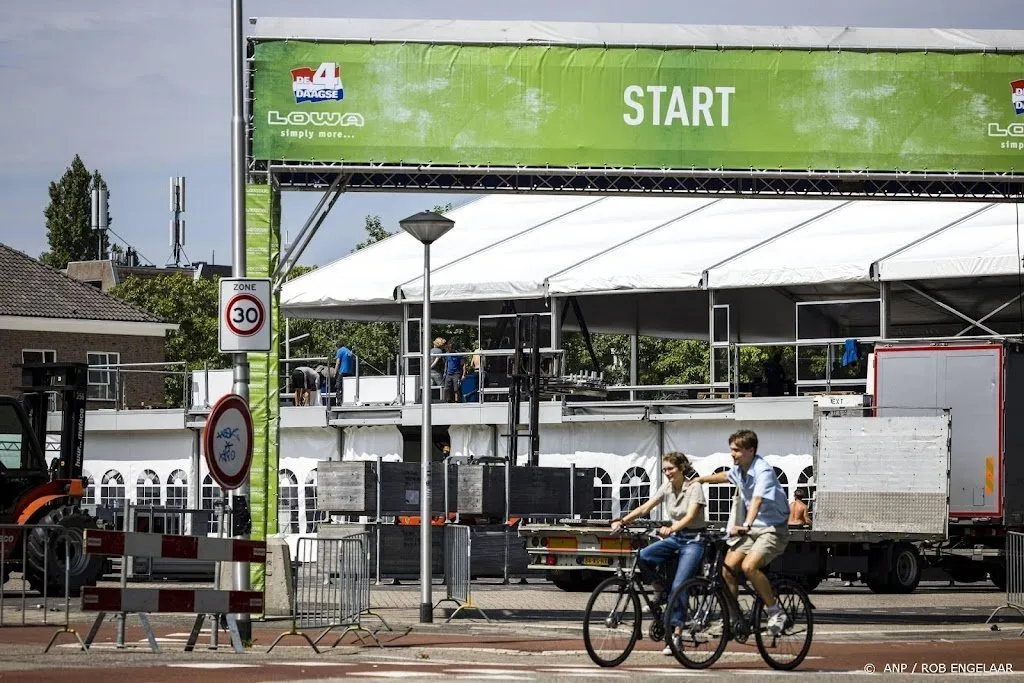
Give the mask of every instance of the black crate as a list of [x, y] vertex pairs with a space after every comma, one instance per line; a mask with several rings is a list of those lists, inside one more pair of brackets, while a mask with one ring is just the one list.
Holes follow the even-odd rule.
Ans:
[[[417, 515], [420, 511], [420, 464], [416, 462], [382, 462], [380, 481], [380, 511], [377, 510], [377, 490], [376, 461], [360, 461], [356, 462], [323, 462], [318, 466], [317, 481], [317, 510], [353, 515]], [[444, 467], [442, 463], [432, 463], [431, 468], [431, 509], [433, 514], [443, 514], [445, 510]], [[454, 467], [449, 467], [449, 479], [448, 511], [455, 511], [457, 507], [457, 473]]]
[[[571, 502], [569, 485], [572, 469], [560, 467], [512, 467], [510, 475], [509, 516], [569, 515], [574, 513], [587, 518], [593, 511], [593, 495], [594, 469], [577, 467]], [[505, 514], [505, 467], [493, 465], [460, 465], [458, 475], [458, 511], [463, 514], [502, 518]]]

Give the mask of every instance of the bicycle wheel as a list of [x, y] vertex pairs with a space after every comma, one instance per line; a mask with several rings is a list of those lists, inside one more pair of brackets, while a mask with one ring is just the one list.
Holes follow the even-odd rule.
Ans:
[[775, 635], [768, 628], [768, 615], [763, 603], [759, 599], [755, 608], [754, 621], [757, 648], [765, 662], [774, 669], [791, 670], [800, 665], [808, 653], [813, 638], [813, 616], [809, 599], [805, 591], [797, 584], [788, 580], [779, 580], [772, 583], [780, 609], [785, 613], [786, 623], [781, 633]]
[[697, 577], [684, 582], [672, 594], [665, 608], [665, 630], [668, 643], [675, 658], [687, 668], [702, 669], [709, 667], [721, 657], [727, 644], [729, 630], [729, 618], [726, 599], [719, 589], [714, 588], [708, 579]]
[[590, 596], [585, 610], [583, 628], [584, 643], [591, 659], [601, 667], [612, 667], [622, 663], [630, 654], [640, 636], [642, 621], [639, 598], [629, 581], [623, 577], [612, 577], [599, 584]]

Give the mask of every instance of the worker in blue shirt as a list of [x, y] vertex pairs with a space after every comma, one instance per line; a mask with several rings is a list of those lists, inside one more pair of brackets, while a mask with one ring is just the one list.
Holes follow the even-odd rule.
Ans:
[[344, 341], [338, 340], [336, 343], [336, 356], [335, 375], [337, 378], [337, 404], [343, 403], [343, 380], [345, 376], [352, 376], [355, 371], [355, 356], [354, 352], [344, 345]]
[[[461, 382], [463, 371], [463, 360], [461, 356], [445, 356], [445, 372], [442, 383], [444, 397], [446, 402], [459, 402], [461, 397], [460, 394]], [[446, 353], [454, 353], [454, 344], [449, 340], [445, 348]]]

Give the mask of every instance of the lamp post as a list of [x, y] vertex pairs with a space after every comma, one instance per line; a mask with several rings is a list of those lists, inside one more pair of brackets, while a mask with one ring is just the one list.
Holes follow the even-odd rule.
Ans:
[[423, 301], [421, 323], [421, 400], [422, 404], [421, 441], [420, 519], [421, 539], [420, 570], [421, 593], [420, 623], [431, 623], [433, 619], [432, 597], [431, 534], [431, 492], [430, 483], [432, 448], [430, 362], [430, 245], [454, 227], [454, 221], [434, 212], [421, 212], [398, 222], [401, 228], [424, 245]]

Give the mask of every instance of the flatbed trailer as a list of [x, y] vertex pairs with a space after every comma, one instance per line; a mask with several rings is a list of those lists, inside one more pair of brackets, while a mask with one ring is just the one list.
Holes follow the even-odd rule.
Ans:
[[[787, 551], [770, 565], [769, 571], [796, 577], [810, 589], [832, 573], [857, 573], [877, 592], [912, 592], [927, 567], [943, 556], [939, 551], [948, 541], [948, 498], [950, 462], [950, 411], [942, 409], [905, 410], [899, 415], [887, 415], [884, 410], [844, 411], [823, 411], [816, 417], [814, 463], [818, 477], [816, 510], [811, 528], [793, 526]], [[558, 586], [568, 590], [588, 590], [605, 574], [627, 568], [638, 545], [612, 531], [608, 520], [563, 520], [554, 523], [522, 524], [519, 531], [526, 544], [530, 569], [545, 571]]]

